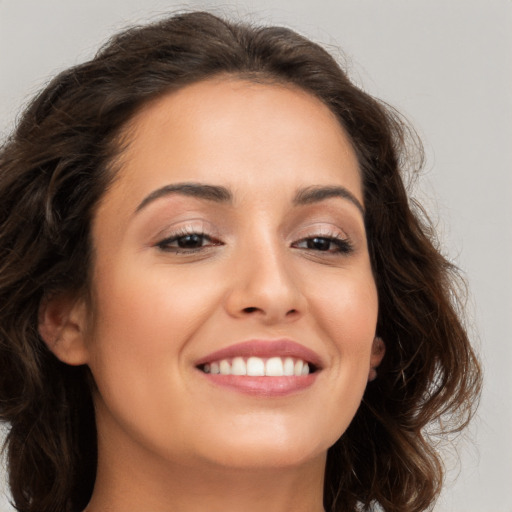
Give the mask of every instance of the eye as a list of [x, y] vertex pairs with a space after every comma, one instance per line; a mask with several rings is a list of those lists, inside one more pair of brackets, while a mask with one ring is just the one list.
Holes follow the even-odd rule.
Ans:
[[156, 245], [160, 250], [179, 253], [185, 253], [196, 252], [212, 246], [221, 245], [219, 241], [204, 233], [198, 232], [186, 232], [182, 233], [177, 233], [157, 243]]
[[292, 246], [296, 248], [321, 252], [336, 253], [342, 253], [347, 254], [353, 251], [351, 243], [346, 239], [335, 236], [313, 236], [295, 242]]

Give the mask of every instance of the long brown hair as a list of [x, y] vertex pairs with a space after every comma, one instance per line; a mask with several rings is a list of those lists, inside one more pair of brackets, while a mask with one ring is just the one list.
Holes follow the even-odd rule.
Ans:
[[11, 493], [17, 509], [24, 512], [78, 512], [86, 506], [92, 492], [96, 467], [96, 433], [87, 367], [69, 367], [52, 356], [38, 334], [38, 309], [42, 299], [62, 290], [86, 294], [90, 283], [91, 255], [90, 224], [96, 205], [115, 175], [114, 161], [121, 150], [118, 136], [138, 109], [158, 95], [219, 74], [295, 85], [321, 99], [331, 110], [349, 135], [358, 157], [364, 189], [365, 217], [370, 254], [379, 295], [378, 335], [386, 341], [387, 351], [377, 379], [368, 385], [361, 406], [345, 434], [329, 449], [324, 497], [326, 511], [367, 511], [379, 504], [385, 512], [418, 512], [430, 508], [442, 484], [442, 463], [427, 433], [436, 424], [440, 432], [456, 431], [466, 425], [476, 404], [480, 385], [479, 367], [461, 319], [456, 269], [441, 255], [426, 217], [407, 195], [402, 176], [413, 137], [397, 113], [355, 87], [327, 51], [289, 29], [233, 23], [204, 12], [179, 14], [149, 25], [132, 28], [114, 37], [92, 60], [59, 74], [33, 101], [0, 151], [0, 419], [10, 424], [6, 444]]

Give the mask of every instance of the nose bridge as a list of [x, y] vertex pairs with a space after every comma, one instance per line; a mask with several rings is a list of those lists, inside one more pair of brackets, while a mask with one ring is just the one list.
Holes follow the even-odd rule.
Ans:
[[233, 268], [233, 281], [228, 301], [230, 313], [239, 316], [245, 316], [249, 315], [258, 316], [270, 322], [298, 317], [305, 310], [305, 302], [301, 292], [298, 276], [292, 272], [289, 249], [283, 241], [267, 233], [264, 237], [261, 233], [256, 239], [251, 236], [246, 237], [246, 241], [237, 248], [236, 263]]

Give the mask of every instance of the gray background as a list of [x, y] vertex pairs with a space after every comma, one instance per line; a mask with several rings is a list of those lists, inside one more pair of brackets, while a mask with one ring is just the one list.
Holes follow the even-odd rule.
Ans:
[[[187, 3], [152, 0], [0, 0], [0, 136], [9, 133], [19, 109], [55, 72], [90, 57], [101, 42], [117, 30], [130, 23], [144, 21], [176, 8], [206, 8], [293, 27], [337, 52], [339, 46], [348, 57], [351, 76], [367, 90], [399, 108], [414, 124], [426, 145], [427, 163], [417, 191], [436, 221], [448, 255], [465, 271], [470, 285], [469, 319], [480, 347], [486, 375], [485, 388], [478, 417], [472, 429], [456, 445], [462, 461], [457, 464], [453, 449], [445, 450], [449, 481], [435, 512], [512, 512], [512, 380], [510, 370], [512, 366], [512, 227], [512, 1], [504, 0], [247, 0], [216, 2], [191, 1]], [[4, 497], [0, 498], [0, 512], [11, 511]]]

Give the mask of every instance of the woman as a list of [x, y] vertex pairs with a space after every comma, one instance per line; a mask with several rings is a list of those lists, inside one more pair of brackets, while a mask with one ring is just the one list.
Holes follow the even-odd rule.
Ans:
[[442, 484], [442, 465], [431, 436], [461, 429], [470, 418], [479, 391], [480, 372], [457, 309], [455, 270], [440, 254], [418, 207], [411, 209], [401, 177], [409, 134], [396, 114], [354, 86], [324, 49], [289, 30], [230, 23], [207, 13], [188, 13], [119, 34], [89, 62], [60, 74], [33, 102], [0, 153], [1, 343], [1, 416], [10, 426], [7, 444], [11, 493], [19, 511], [132, 511], [254, 510], [353, 511], [357, 510], [418, 511], [431, 507]]

